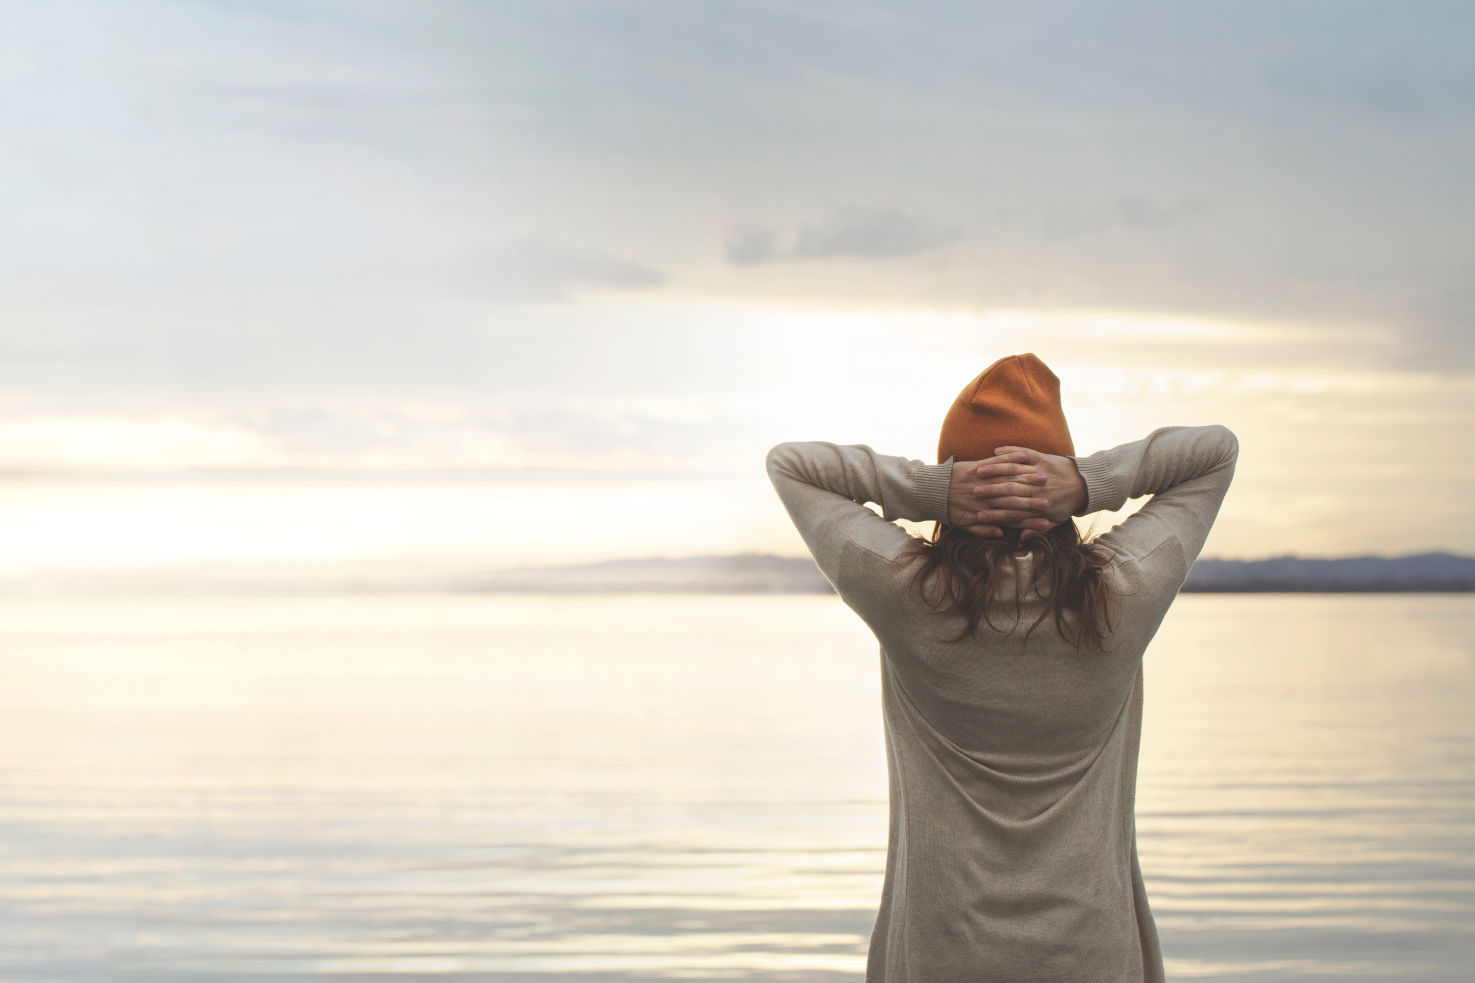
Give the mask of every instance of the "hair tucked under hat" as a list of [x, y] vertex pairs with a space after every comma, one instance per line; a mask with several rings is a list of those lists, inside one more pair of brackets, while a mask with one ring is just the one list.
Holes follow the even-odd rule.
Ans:
[[1059, 379], [1036, 355], [1029, 353], [1000, 358], [969, 383], [955, 399], [944, 420], [939, 440], [938, 463], [944, 463], [950, 458], [961, 462], [995, 457], [995, 447], [1006, 445], [1026, 447], [1049, 454], [1074, 457], [1074, 447], [1060, 401]]

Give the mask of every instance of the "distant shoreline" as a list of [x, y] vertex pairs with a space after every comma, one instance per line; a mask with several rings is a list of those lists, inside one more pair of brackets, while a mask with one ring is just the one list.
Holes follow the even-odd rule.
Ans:
[[[759, 553], [686, 557], [654, 557], [608, 560], [588, 564], [491, 570], [401, 569], [354, 570], [299, 567], [241, 569], [217, 568], [155, 568], [127, 570], [49, 571], [0, 577], [0, 597], [138, 596], [289, 596], [685, 594], [778, 595], [834, 594], [833, 589], [812, 559]], [[1200, 559], [1192, 568], [1182, 588], [1182, 593], [1253, 594], [1390, 594], [1475, 592], [1475, 558], [1441, 552], [1399, 557], [1303, 558], [1288, 556], [1257, 560]]]
[[[586, 585], [561, 587], [544, 584], [447, 588], [408, 584], [197, 584], [170, 586], [113, 584], [51, 585], [0, 588], [0, 601], [36, 599], [224, 598], [399, 597], [481, 597], [554, 596], [563, 597], [661, 595], [782, 597], [836, 596], [834, 589], [773, 589], [758, 587], [660, 584], [644, 585]], [[1381, 586], [1354, 585], [1269, 587], [1254, 585], [1215, 587], [1184, 587], [1180, 593], [1225, 595], [1436, 594], [1449, 595], [1475, 593], [1475, 587], [1397, 585]]]
[[1180, 593], [1238, 594], [1243, 593], [1272, 594], [1343, 594], [1352, 593], [1375, 594], [1424, 593], [1445, 593], [1450, 594], [1475, 592], [1475, 585], [1433, 585], [1429, 586], [1394, 584], [1385, 586], [1371, 585], [1291, 585], [1279, 586], [1271, 585], [1221, 586], [1201, 587], [1185, 586]]

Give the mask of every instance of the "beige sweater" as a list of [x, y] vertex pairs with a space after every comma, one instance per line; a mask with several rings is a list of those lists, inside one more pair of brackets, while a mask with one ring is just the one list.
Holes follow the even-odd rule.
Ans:
[[[1143, 696], [1143, 654], [1203, 546], [1234, 473], [1238, 440], [1223, 426], [1161, 428], [1142, 440], [1074, 459], [1089, 491], [1084, 513], [1120, 509], [1129, 497], [1154, 496], [1142, 509], [1096, 540], [1110, 551], [1111, 637], [1103, 650], [1075, 651], [1048, 616], [1025, 642], [1024, 631], [1040, 613], [1041, 597], [1027, 591], [1018, 630], [951, 644], [963, 621], [932, 613], [908, 594], [905, 575], [887, 565], [911, 537], [892, 520], [945, 520], [952, 462], [936, 465], [876, 453], [866, 446], [810, 442], [779, 443], [767, 455], [768, 472], [784, 505], [823, 573], [879, 640], [890, 793], [890, 831], [884, 888], [869, 950], [867, 983], [1108, 983], [1164, 980], [1162, 956], [1136, 853], [1134, 806]], [[1029, 557], [1007, 574], [1028, 579]]]

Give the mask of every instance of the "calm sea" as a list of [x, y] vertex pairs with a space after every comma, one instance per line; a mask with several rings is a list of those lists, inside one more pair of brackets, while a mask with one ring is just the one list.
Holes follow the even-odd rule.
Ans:
[[[886, 809], [876, 642], [835, 597], [542, 597], [0, 601], [0, 979], [6, 982], [300, 980], [857, 981], [884, 865]], [[1475, 596], [1183, 596], [1149, 652], [1138, 814], [1140, 856], [1172, 979], [1213, 981], [1360, 980], [1470, 981], [1475, 952]]]

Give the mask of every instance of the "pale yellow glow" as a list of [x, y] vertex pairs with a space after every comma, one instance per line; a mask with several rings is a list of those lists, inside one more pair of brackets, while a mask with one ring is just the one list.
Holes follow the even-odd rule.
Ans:
[[[550, 330], [594, 319], [615, 336], [710, 340], [712, 363], [672, 364], [670, 387], [632, 392], [578, 391], [548, 403], [557, 418], [597, 420], [607, 438], [576, 449], [515, 429], [543, 411], [519, 411], [493, 393], [319, 400], [310, 409], [331, 424], [326, 435], [253, 427], [253, 409], [155, 411], [116, 415], [12, 412], [0, 424], [0, 468], [104, 472], [215, 468], [303, 468], [356, 472], [547, 467], [571, 469], [564, 480], [281, 480], [9, 482], [0, 487], [0, 570], [21, 571], [41, 566], [180, 563], [561, 563], [616, 557], [758, 550], [792, 554], [803, 551], [761, 468], [766, 449], [783, 440], [831, 440], [932, 462], [940, 421], [961, 385], [999, 356], [1033, 350], [1055, 370], [1078, 454], [1137, 439], [1160, 426], [1223, 423], [1241, 438], [1239, 473], [1205, 553], [1231, 556], [1461, 548], [1475, 533], [1458, 495], [1430, 495], [1400, 521], [1395, 544], [1377, 526], [1387, 487], [1415, 467], [1428, 488], [1465, 488], [1474, 476], [1466, 456], [1448, 452], [1467, 443], [1475, 413], [1475, 382], [1466, 376], [1392, 370], [1374, 357], [1366, 366], [1327, 364], [1316, 344], [1318, 329], [1296, 324], [1098, 311], [888, 311], [669, 299], [544, 310]], [[1387, 333], [1353, 326], [1344, 331], [1365, 339], [1372, 353], [1394, 342]], [[611, 471], [663, 473], [666, 481], [594, 480]], [[658, 360], [664, 349], [631, 350], [631, 359]], [[1109, 527], [1120, 514], [1098, 517], [1097, 528]], [[353, 438], [335, 445], [338, 426]]]
[[[630, 555], [724, 552], [743, 547], [730, 541], [731, 526], [711, 520], [710, 503], [720, 497], [714, 488], [677, 482], [609, 481], [582, 484], [570, 481], [481, 482], [381, 480], [246, 482], [151, 481], [27, 482], [0, 489], [0, 541], [6, 542], [0, 572], [74, 567], [206, 563], [277, 564], [287, 574], [293, 564], [405, 564], [440, 561], [471, 567], [570, 562]], [[687, 530], [676, 543], [660, 534], [662, 524]]]
[[84, 414], [13, 417], [0, 423], [0, 460], [7, 469], [139, 469], [226, 466], [246, 461], [270, 461], [274, 452], [270, 439], [239, 424], [219, 421], [195, 414], [176, 413], [171, 415], [153, 414], [126, 417]]

